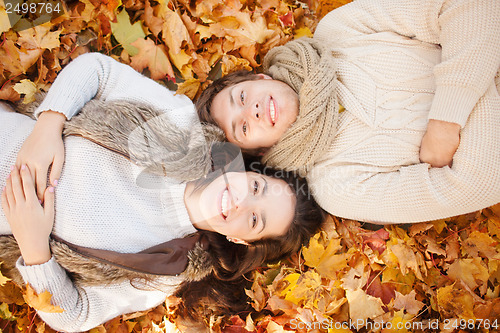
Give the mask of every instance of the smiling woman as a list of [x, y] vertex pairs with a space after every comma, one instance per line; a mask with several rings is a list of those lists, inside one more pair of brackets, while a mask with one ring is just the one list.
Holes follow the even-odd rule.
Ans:
[[[52, 303], [65, 310], [61, 313], [37, 312], [54, 329], [73, 332], [87, 330], [121, 314], [149, 309], [163, 302], [167, 296], [174, 294], [182, 296], [188, 314], [193, 315], [210, 299], [209, 307], [228, 313], [248, 307], [244, 292], [246, 273], [267, 263], [283, 259], [297, 251], [321, 225], [324, 213], [304, 189], [305, 181], [292, 176], [266, 174], [225, 167], [224, 172], [216, 169], [214, 144], [207, 145], [201, 131], [197, 131], [196, 114], [190, 102], [108, 57], [92, 54], [80, 57], [63, 70], [46, 97], [36, 110], [37, 121], [11, 110], [6, 104], [0, 104], [0, 181], [3, 185], [0, 219], [0, 259], [3, 273], [8, 274], [19, 283], [29, 283], [37, 293], [47, 291], [52, 294]], [[191, 139], [195, 133], [202, 135], [203, 150]], [[51, 163], [50, 187], [45, 188], [46, 170]], [[145, 101], [137, 89], [151, 93], [151, 101]], [[210, 165], [216, 171], [201, 178], [200, 170], [210, 170]], [[205, 133], [210, 142], [218, 140], [205, 128]], [[165, 151], [173, 152], [174, 159], [158, 155]], [[210, 153], [206, 159], [197, 157], [204, 151]], [[139, 88], [130, 86], [128, 82], [137, 82]], [[167, 159], [176, 167], [168, 166]]]

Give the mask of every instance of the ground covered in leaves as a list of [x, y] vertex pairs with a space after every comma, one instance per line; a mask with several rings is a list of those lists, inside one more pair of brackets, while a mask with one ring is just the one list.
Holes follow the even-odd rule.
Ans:
[[[325, 227], [294, 259], [254, 272], [252, 288], [247, 291], [254, 311], [231, 316], [205, 318], [213, 332], [490, 332], [500, 331], [500, 204], [482, 211], [454, 218], [409, 226], [387, 226], [383, 228], [331, 217]], [[107, 54], [177, 91], [193, 98], [214, 78], [240, 68], [259, 68], [263, 56], [271, 48], [301, 36], [310, 36], [321, 16], [350, 0], [309, 0], [302, 2], [275, 0], [158, 0], [74, 0], [66, 2], [64, 14], [28, 29], [21, 28], [35, 18], [15, 17], [9, 21], [4, 3], [0, 0], [0, 99], [29, 103], [36, 92], [48, 89], [59, 71], [69, 62], [80, 54], [95, 51]], [[50, 305], [50, 293], [36, 295], [29, 286], [22, 290], [0, 275], [0, 332], [53, 332], [36, 315], [35, 309], [61, 311]], [[146, 312], [122, 316], [96, 328], [90, 332], [172, 332], [185, 329], [176, 314], [179, 299], [169, 298], [165, 304]], [[58, 1], [50, 0], [55, 7]]]

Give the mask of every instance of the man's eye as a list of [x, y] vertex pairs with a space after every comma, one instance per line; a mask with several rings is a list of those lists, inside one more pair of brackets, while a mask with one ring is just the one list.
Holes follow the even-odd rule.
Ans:
[[242, 127], [243, 134], [247, 135], [246, 134], [247, 130], [247, 125], [245, 122]]
[[252, 228], [255, 228], [257, 224], [257, 217], [255, 213], [253, 213], [252, 216]]
[[259, 187], [259, 183], [256, 181], [254, 181], [253, 188], [254, 195], [258, 193]]
[[240, 100], [243, 105], [244, 103], [244, 95], [243, 90], [240, 94]]

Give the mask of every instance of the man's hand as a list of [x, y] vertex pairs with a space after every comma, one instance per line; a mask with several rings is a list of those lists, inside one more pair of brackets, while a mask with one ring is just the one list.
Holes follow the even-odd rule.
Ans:
[[461, 127], [459, 124], [443, 121], [431, 119], [428, 124], [427, 130], [423, 137], [420, 149], [420, 162], [428, 163], [433, 167], [438, 167], [451, 166], [452, 164], [453, 157], [460, 143], [460, 131]]
[[4, 189], [1, 196], [1, 205], [5, 215], [10, 225], [12, 233], [16, 239], [26, 265], [34, 265], [44, 263], [51, 259], [51, 254], [49, 244], [49, 237], [53, 227], [54, 219], [54, 187], [49, 187], [44, 192], [44, 207], [40, 204], [36, 195], [32, 177], [27, 167], [24, 164], [19, 171], [15, 166], [8, 178]]
[[43, 200], [43, 196], [47, 185], [47, 175], [49, 167], [52, 165], [49, 179], [52, 186], [56, 186], [61, 173], [64, 162], [64, 146], [62, 138], [63, 127], [66, 120], [65, 116], [61, 113], [50, 111], [45, 111], [39, 117], [32, 132], [26, 140], [18, 153], [16, 165], [19, 169], [23, 164], [27, 166], [31, 172], [39, 200]]

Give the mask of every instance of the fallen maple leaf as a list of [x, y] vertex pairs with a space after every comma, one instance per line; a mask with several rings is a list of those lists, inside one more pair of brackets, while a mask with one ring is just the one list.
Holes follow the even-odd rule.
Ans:
[[[4, 276], [3, 275], [0, 270], [0, 286], [4, 286], [7, 282], [11, 280], [11, 279]], [[0, 262], [0, 267], [1, 265], [4, 262]]]
[[51, 305], [51, 300], [52, 296], [49, 291], [45, 291], [39, 294], [37, 294], [31, 286], [32, 285], [26, 284], [26, 292], [23, 296], [27, 304], [28, 304], [32, 307], [38, 311], [50, 313], [61, 313], [65, 311], [58, 306]]
[[14, 85], [13, 89], [20, 94], [24, 94], [25, 95], [22, 103], [25, 104], [31, 103], [31, 102], [35, 101], [35, 95], [38, 90], [36, 84], [31, 81], [27, 79], [23, 79], [18, 83]]
[[143, 30], [142, 25], [139, 21], [132, 24], [130, 22], [130, 18], [126, 10], [122, 10], [116, 17], [117, 22], [115, 23], [111, 22], [111, 30], [115, 38], [122, 46], [129, 55], [134, 56], [140, 53], [138, 49], [133, 43], [139, 40], [143, 40], [146, 36]]
[[131, 66], [138, 71], [141, 72], [147, 67], [150, 71], [150, 75], [152, 79], [157, 80], [165, 79], [166, 75], [170, 79], [174, 79], [174, 73], [163, 44], [157, 45], [150, 39], [139, 39], [132, 43], [131, 45], [135, 46], [139, 51], [136, 55], [132, 56], [130, 66]]
[[369, 295], [361, 289], [352, 290], [348, 289], [346, 291], [346, 297], [349, 304], [349, 313], [350, 317], [353, 321], [366, 322], [367, 319], [372, 319], [377, 317], [381, 315], [385, 312], [382, 307], [384, 305], [381, 299]]
[[394, 308], [400, 310], [404, 310], [408, 313], [413, 315], [417, 315], [422, 308], [424, 307], [425, 303], [416, 300], [416, 293], [413, 289], [409, 294], [405, 295], [402, 294], [397, 291], [395, 293]]

